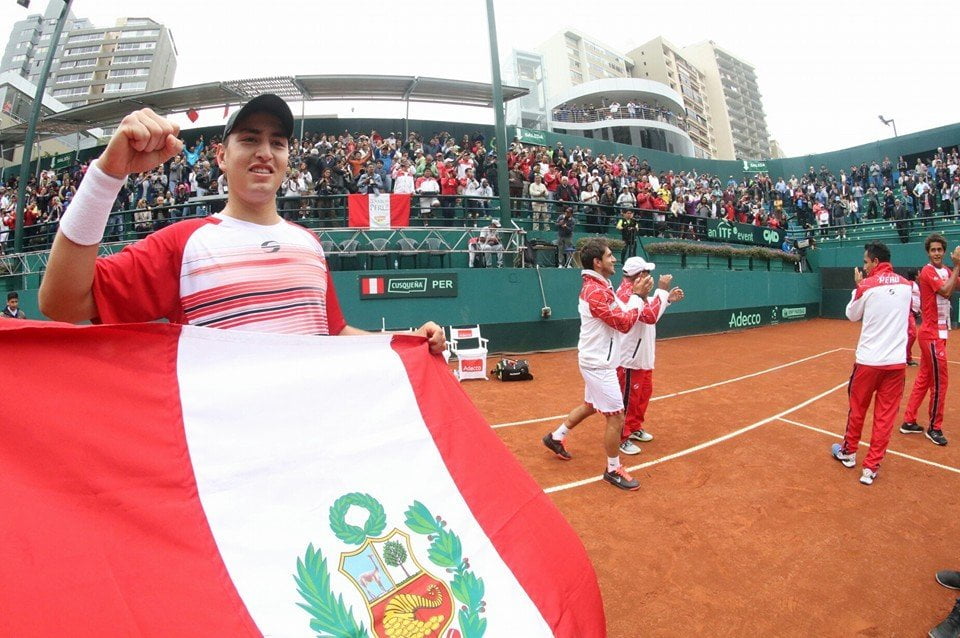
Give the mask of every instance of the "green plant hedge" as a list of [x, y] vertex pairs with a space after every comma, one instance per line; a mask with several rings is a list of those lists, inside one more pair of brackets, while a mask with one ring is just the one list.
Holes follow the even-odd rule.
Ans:
[[736, 247], [725, 244], [709, 244], [689, 242], [658, 242], [644, 245], [646, 252], [651, 255], [662, 254], [697, 255], [705, 255], [729, 258], [734, 257], [759, 259], [769, 261], [778, 259], [790, 263], [796, 263], [800, 260], [797, 255], [779, 250], [756, 246], [746, 247]]

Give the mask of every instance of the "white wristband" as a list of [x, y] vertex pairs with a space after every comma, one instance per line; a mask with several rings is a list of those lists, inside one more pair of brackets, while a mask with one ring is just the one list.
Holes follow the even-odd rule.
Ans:
[[77, 244], [87, 246], [98, 245], [102, 240], [111, 210], [119, 192], [125, 181], [108, 175], [94, 163], [88, 168], [72, 201], [60, 222], [60, 230], [68, 239]]

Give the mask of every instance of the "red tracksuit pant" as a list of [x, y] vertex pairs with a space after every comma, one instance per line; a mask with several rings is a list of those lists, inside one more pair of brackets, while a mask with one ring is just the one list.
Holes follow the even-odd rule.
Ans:
[[899, 410], [905, 383], [905, 368], [887, 369], [855, 364], [848, 388], [849, 402], [849, 410], [843, 446], [843, 451], [847, 453], [855, 453], [858, 448], [866, 414], [873, 399], [874, 403], [873, 426], [869, 450], [863, 466], [873, 471], [877, 470], [885, 454]]
[[940, 339], [932, 340], [918, 339], [921, 354], [919, 369], [907, 405], [904, 417], [905, 421], [916, 423], [920, 406], [929, 389], [930, 397], [928, 413], [931, 427], [935, 429], [941, 429], [948, 384], [948, 367], [946, 355], [946, 340]]
[[917, 330], [916, 321], [912, 314], [908, 318], [908, 336], [906, 357], [909, 364], [913, 359], [912, 352], [912, 348], [917, 338]]
[[623, 397], [625, 409], [625, 417], [623, 429], [621, 436], [621, 442], [626, 441], [630, 434], [642, 429], [646, 411], [652, 394], [652, 386], [653, 370], [634, 369], [619, 367], [617, 373]]

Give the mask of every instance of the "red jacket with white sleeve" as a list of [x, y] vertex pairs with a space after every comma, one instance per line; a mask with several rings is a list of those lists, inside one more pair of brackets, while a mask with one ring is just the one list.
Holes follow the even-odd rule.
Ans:
[[636, 308], [640, 311], [639, 320], [621, 339], [620, 358], [619, 363], [621, 367], [638, 370], [653, 370], [655, 361], [656, 323], [669, 305], [668, 291], [658, 288], [649, 299], [633, 294], [632, 286], [633, 282], [624, 277], [617, 291], [617, 298], [629, 308]]
[[846, 315], [850, 320], [863, 322], [856, 353], [856, 364], [878, 367], [893, 368], [906, 367], [907, 324], [911, 306], [912, 282], [894, 273], [889, 262], [880, 262], [868, 277], [864, 278], [853, 292], [852, 297], [846, 308]]
[[591, 369], [615, 369], [619, 362], [619, 334], [628, 332], [637, 321], [640, 313], [638, 309], [626, 309], [619, 302], [609, 281], [600, 274], [590, 269], [584, 269], [582, 273], [583, 284], [579, 299], [578, 306], [581, 322], [578, 350], [579, 363], [581, 367]]

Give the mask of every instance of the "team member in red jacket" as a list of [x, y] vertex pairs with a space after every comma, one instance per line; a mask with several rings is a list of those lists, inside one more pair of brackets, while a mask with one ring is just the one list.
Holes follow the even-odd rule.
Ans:
[[673, 275], [660, 275], [655, 295], [647, 299], [633, 294], [633, 286], [638, 278], [650, 275], [656, 265], [639, 257], [629, 257], [623, 265], [623, 278], [616, 294], [618, 298], [628, 309], [636, 307], [640, 310], [640, 320], [621, 339], [620, 359], [617, 374], [625, 405], [625, 419], [621, 437], [620, 452], [631, 455], [642, 451], [633, 441], [644, 442], [652, 440], [653, 436], [643, 429], [644, 418], [652, 393], [652, 385], [655, 354], [656, 324], [669, 305], [683, 299], [685, 293], [679, 288], [670, 289]]
[[843, 444], [833, 444], [831, 454], [846, 467], [854, 467], [866, 413], [872, 400], [874, 404], [874, 418], [870, 447], [864, 463], [860, 482], [868, 486], [875, 480], [889, 441], [901, 401], [905, 380], [907, 328], [912, 294], [911, 282], [893, 272], [888, 248], [881, 242], [866, 243], [863, 261], [864, 271], [854, 268], [856, 287], [846, 308], [846, 316], [852, 321], [863, 321], [856, 353], [856, 361], [848, 388], [849, 410]]
[[920, 289], [921, 326], [918, 334], [921, 356], [920, 366], [904, 415], [905, 422], [900, 426], [900, 433], [920, 433], [925, 431], [917, 422], [919, 407], [929, 390], [931, 394], [928, 411], [930, 423], [925, 435], [936, 445], [948, 445], [942, 430], [942, 423], [948, 383], [948, 370], [946, 354], [946, 343], [950, 322], [950, 298], [956, 287], [960, 270], [960, 247], [955, 248], [951, 256], [953, 264], [952, 272], [944, 266], [943, 260], [947, 247], [946, 237], [935, 233], [925, 239], [925, 246], [930, 262], [921, 269], [917, 283]]
[[[624, 421], [624, 405], [616, 374], [619, 356], [619, 334], [628, 332], [637, 321], [640, 314], [639, 309], [625, 309], [617, 299], [609, 279], [614, 274], [616, 261], [605, 238], [595, 238], [588, 241], [581, 250], [581, 259], [585, 267], [582, 273], [583, 284], [578, 305], [581, 323], [578, 351], [579, 367], [585, 383], [584, 403], [573, 409], [557, 429], [543, 437], [542, 443], [564, 461], [572, 458], [563, 443], [567, 434], [590, 415], [599, 412], [607, 418], [603, 444], [607, 459], [607, 467], [603, 479], [620, 489], [633, 490], [639, 489], [639, 482], [632, 478], [622, 466], [619, 456], [620, 438]], [[652, 277], [646, 276], [636, 278], [632, 291], [644, 298], [653, 287]]]

